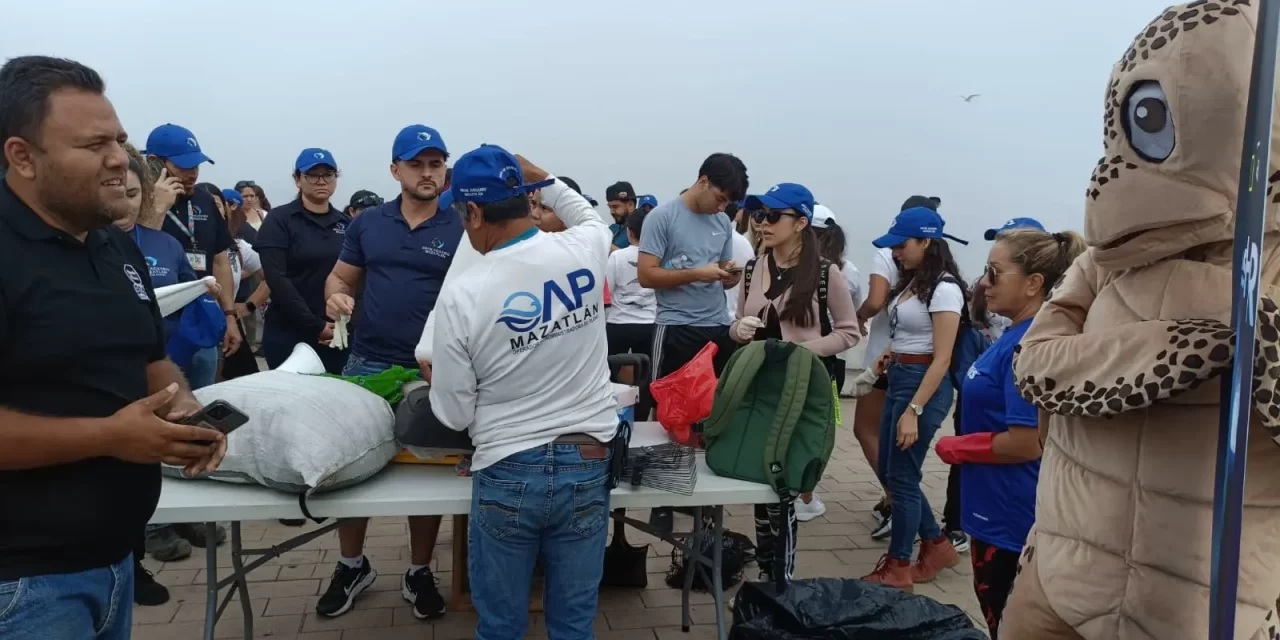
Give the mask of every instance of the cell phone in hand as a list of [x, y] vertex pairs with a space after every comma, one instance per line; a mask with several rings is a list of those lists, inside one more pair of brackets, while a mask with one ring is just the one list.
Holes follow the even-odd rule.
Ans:
[[743, 272], [743, 267], [736, 266], [732, 266], [724, 269], [724, 271], [730, 274], [735, 274]]
[[159, 180], [165, 169], [165, 165], [163, 160], [156, 157], [149, 157], [147, 161], [152, 174], [153, 180]]
[[[190, 416], [180, 421], [181, 424], [215, 429], [226, 436], [249, 421], [249, 417], [243, 412], [224, 400], [215, 400]], [[207, 443], [212, 441], [202, 441]]]

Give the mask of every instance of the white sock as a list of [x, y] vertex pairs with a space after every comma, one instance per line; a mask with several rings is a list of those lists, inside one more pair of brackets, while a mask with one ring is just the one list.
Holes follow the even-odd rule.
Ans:
[[357, 569], [361, 568], [363, 566], [364, 558], [363, 554], [353, 558], [340, 557], [338, 562], [350, 568]]
[[411, 575], [416, 573], [420, 570], [428, 567], [428, 565], [420, 565], [412, 564], [409, 566], [408, 573]]

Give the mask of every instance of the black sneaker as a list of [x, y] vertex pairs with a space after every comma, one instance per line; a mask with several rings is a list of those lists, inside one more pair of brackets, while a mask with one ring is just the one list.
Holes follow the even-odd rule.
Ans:
[[[210, 545], [207, 539], [207, 528], [205, 524], [187, 524], [184, 523], [171, 525], [177, 535], [186, 540], [194, 547], [206, 548]], [[226, 540], [227, 532], [225, 527], [221, 525], [215, 525], [215, 539], [212, 546], [217, 546], [221, 544]]]
[[879, 520], [871, 535], [873, 539], [878, 541], [886, 539], [891, 535], [892, 529], [892, 506], [884, 504], [882, 500], [882, 503], [876, 506], [874, 510]]
[[444, 600], [438, 590], [436, 579], [429, 568], [425, 567], [413, 573], [405, 573], [402, 580], [402, 597], [413, 605], [413, 614], [418, 620], [437, 619], [445, 615], [446, 609]]
[[331, 583], [318, 602], [316, 608], [317, 613], [330, 617], [340, 616], [350, 610], [356, 597], [373, 584], [377, 576], [366, 557], [362, 561], [362, 566], [358, 568], [351, 568], [339, 561], [331, 579]]
[[962, 531], [954, 531], [946, 533], [957, 553], [967, 553], [970, 549], [970, 545], [969, 536]]
[[170, 599], [170, 594], [167, 588], [156, 581], [152, 573], [146, 569], [139, 560], [135, 558], [134, 567], [134, 604], [141, 606], [158, 606], [167, 603]]
[[192, 554], [192, 544], [178, 535], [173, 526], [164, 526], [154, 531], [150, 531], [145, 534], [145, 551], [155, 559], [162, 562], [170, 562], [187, 558]]
[[291, 527], [300, 527], [306, 524], [306, 519], [279, 519], [280, 524]]

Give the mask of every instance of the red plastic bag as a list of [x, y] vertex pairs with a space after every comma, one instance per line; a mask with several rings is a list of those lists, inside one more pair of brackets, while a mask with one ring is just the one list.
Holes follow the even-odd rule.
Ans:
[[695, 357], [675, 372], [651, 383], [650, 392], [657, 404], [657, 416], [660, 423], [669, 433], [675, 442], [689, 446], [700, 446], [699, 438], [693, 433], [692, 424], [710, 417], [717, 381], [713, 361], [719, 349], [715, 343], [709, 341]]

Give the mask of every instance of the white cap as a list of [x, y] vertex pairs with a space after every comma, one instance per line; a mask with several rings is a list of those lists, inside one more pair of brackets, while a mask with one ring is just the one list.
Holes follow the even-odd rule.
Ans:
[[835, 223], [833, 213], [827, 206], [820, 204], [815, 204], [813, 208], [813, 215], [811, 223], [812, 227], [818, 229], [824, 229]]

